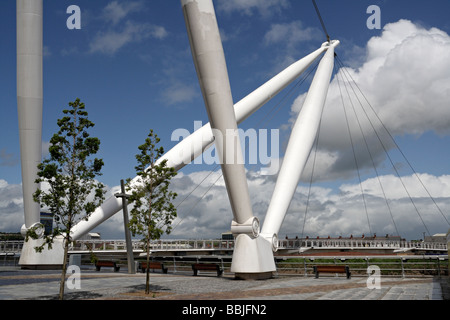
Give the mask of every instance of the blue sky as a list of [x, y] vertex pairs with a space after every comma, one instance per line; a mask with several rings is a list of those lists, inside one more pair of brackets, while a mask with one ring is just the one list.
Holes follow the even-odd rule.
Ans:
[[[43, 144], [45, 149], [68, 102], [80, 98], [86, 105], [89, 117], [96, 125], [91, 134], [101, 139], [100, 155], [106, 163], [100, 180], [112, 189], [123, 179], [134, 177], [135, 155], [151, 127], [158, 134], [167, 152], [176, 142], [171, 141], [171, 133], [179, 127], [193, 132], [194, 121], [208, 122], [192, 59], [180, 2], [176, 0], [128, 1], [96, 0], [44, 0], [44, 101]], [[447, 16], [450, 4], [447, 0], [425, 1], [358, 1], [354, 0], [318, 1], [318, 4], [330, 36], [341, 41], [337, 53], [369, 99], [413, 166], [436, 195], [448, 220], [450, 191], [449, 165], [450, 119], [450, 63], [450, 21]], [[234, 101], [238, 101], [291, 63], [316, 49], [326, 40], [311, 1], [277, 0], [219, 0], [214, 2], [225, 51]], [[329, 91], [330, 116], [324, 115], [324, 123], [329, 123], [328, 129], [323, 129], [323, 140], [318, 157], [324, 164], [317, 169], [314, 203], [318, 211], [311, 210], [305, 228], [310, 235], [346, 235], [368, 232], [364, 213], [360, 223], [351, 223], [354, 219], [350, 212], [357, 211], [357, 177], [355, 168], [350, 166], [349, 146], [344, 146], [345, 127], [334, 123], [339, 97], [334, 82]], [[17, 231], [23, 222], [20, 191], [21, 175], [16, 100], [15, 1], [7, 0], [0, 3], [0, 85], [2, 98], [0, 124], [0, 231]], [[200, 187], [179, 211], [179, 226], [173, 231], [176, 237], [213, 237], [229, 229], [232, 217], [223, 184], [219, 182], [197, 208], [190, 209], [209, 186]], [[300, 108], [307, 86], [308, 80], [296, 94], [283, 102], [284, 106], [265, 128], [281, 129], [281, 145], [285, 144], [290, 123]], [[262, 221], [273, 189], [273, 177], [253, 177], [249, 187], [254, 196], [254, 210]], [[180, 193], [180, 201], [213, 167], [204, 165], [190, 165], [181, 171], [174, 186]], [[299, 186], [299, 195], [294, 199], [284, 224], [283, 234], [300, 234], [303, 224], [303, 208], [307, 185]], [[401, 208], [398, 215], [400, 233], [410, 238], [419, 238], [424, 228], [421, 224], [409, 226], [408, 220], [419, 220], [407, 216]], [[434, 216], [429, 205], [425, 205], [427, 227], [431, 233], [446, 232], [449, 227], [439, 214]], [[81, 8], [81, 30], [70, 30], [66, 28], [67, 6], [75, 4]], [[284, 97], [283, 93], [242, 124], [242, 128], [257, 128], [258, 122]], [[372, 4], [381, 8], [381, 29], [368, 29], [366, 23], [370, 15], [365, 11]], [[378, 213], [374, 213], [371, 231], [381, 234], [396, 233]], [[115, 217], [100, 231], [107, 237], [122, 237], [120, 217]], [[391, 169], [382, 172], [390, 186], [397, 185]], [[363, 180], [369, 183], [373, 177], [366, 158]], [[378, 149], [377, 160], [381, 167], [387, 167], [387, 158]], [[212, 209], [222, 216], [219, 220]], [[405, 171], [404, 175], [410, 177], [411, 172]]]

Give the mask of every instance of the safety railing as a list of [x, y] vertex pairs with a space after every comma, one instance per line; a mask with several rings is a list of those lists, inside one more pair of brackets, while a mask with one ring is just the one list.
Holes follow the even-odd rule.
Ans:
[[[232, 250], [234, 247], [234, 241], [230, 240], [156, 240], [150, 242], [151, 251], [190, 250]], [[87, 250], [92, 251], [103, 251], [110, 250], [114, 251], [121, 250], [126, 250], [126, 242], [122, 240], [78, 240], [71, 245], [70, 250], [75, 251], [83, 251]], [[132, 246], [134, 250], [142, 250], [144, 246], [141, 240], [132, 240]]]
[[286, 275], [309, 276], [313, 275], [313, 267], [316, 265], [345, 265], [349, 266], [352, 276], [359, 276], [368, 277], [369, 266], [375, 266], [380, 272], [380, 276], [387, 277], [420, 277], [449, 275], [449, 264], [447, 255], [435, 255], [431, 256], [423, 255], [414, 255], [412, 256], [390, 256], [342, 257], [338, 256], [334, 257], [279, 257], [276, 262], [278, 275]]
[[[322, 248], [343, 248], [356, 249], [361, 248], [408, 249], [418, 248], [416, 249], [438, 250], [447, 251], [447, 244], [443, 243], [429, 242], [396, 241], [380, 240], [354, 240], [344, 239], [340, 240], [330, 239], [308, 239], [306, 240], [278, 240], [278, 249]], [[151, 250], [232, 250], [234, 247], [234, 240], [209, 239], [205, 240], [185, 240], [166, 239], [162, 240], [156, 240], [151, 242]], [[123, 240], [76, 240], [70, 247], [71, 250], [89, 250], [98, 251], [111, 250], [115, 251], [120, 250], [126, 250], [126, 242]], [[0, 253], [11, 252], [20, 253], [23, 245], [23, 241], [0, 241]], [[132, 240], [133, 249], [138, 250], [143, 248], [143, 243], [139, 240]]]
[[297, 240], [278, 240], [278, 247], [284, 249], [294, 249], [302, 247], [305, 248], [348, 248], [352, 249], [359, 248], [375, 248], [410, 249], [414, 248], [432, 250], [447, 250], [447, 245], [444, 243], [428, 242], [406, 241], [384, 240], [344, 239], [313, 239]]

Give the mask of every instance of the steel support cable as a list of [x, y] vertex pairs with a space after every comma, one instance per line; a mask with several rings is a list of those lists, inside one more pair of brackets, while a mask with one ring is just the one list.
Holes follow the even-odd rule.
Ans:
[[[206, 195], [222, 176], [222, 174], [220, 174], [218, 178], [214, 181], [214, 183], [209, 186], [209, 187], [203, 194], [196, 202], [191, 208], [187, 214], [185, 215], [187, 216], [191, 215], [190, 214], [193, 210], [200, 202]], [[172, 229], [172, 232], [184, 219], [185, 218], [181, 219], [180, 220]]]
[[[311, 194], [312, 185], [315, 171], [315, 169], [317, 154], [319, 144], [319, 140], [322, 122], [322, 117], [324, 112], [324, 108], [321, 114], [318, 132], [317, 133], [315, 144], [314, 155], [312, 161], [313, 161], [312, 165], [312, 169], [310, 178], [308, 192], [307, 199], [305, 207], [304, 218], [300, 239], [303, 239], [304, 235], [304, 231], [306, 224], [307, 215], [309, 210], [309, 206]], [[318, 66], [316, 64], [316, 66], [314, 69]]]
[[318, 7], [315, 0], [312, 0], [313, 4], [319, 19], [328, 42], [330, 42], [330, 38], [325, 26], [324, 22], [322, 18]]
[[[368, 213], [367, 205], [365, 197], [365, 194], [362, 186], [362, 182], [359, 168], [357, 159], [354, 145], [352, 136], [349, 122], [347, 112], [346, 110], [342, 92], [341, 87], [339, 80], [337, 81], [338, 85], [341, 99], [347, 127], [349, 136], [349, 138], [351, 145], [356, 168], [359, 181], [360, 188], [365, 211], [369, 229], [370, 234], [373, 234], [372, 230]], [[351, 100], [350, 101], [352, 104]]]
[[[376, 167], [374, 159], [369, 147], [366, 136], [362, 127], [361, 122], [359, 118], [354, 105], [352, 101], [350, 93], [346, 84], [345, 83], [344, 79], [342, 77], [342, 82], [345, 89], [347, 93], [348, 98], [350, 101], [352, 106], [353, 112], [357, 121], [366, 149], [370, 157], [378, 182], [379, 185], [382, 192], [383, 196], [395, 229], [398, 235], [400, 234], [399, 232], [388, 201], [386, 195], [385, 191], [381, 182], [380, 176]], [[339, 83], [339, 77], [337, 76], [338, 85]], [[362, 105], [360, 104], [360, 105], [362, 109]]]
[[[209, 171], [209, 172], [195, 187], [181, 202], [176, 205], [176, 209], [177, 208], [192, 195], [193, 192], [199, 188], [202, 183], [216, 170], [219, 165], [216, 165], [213, 169]], [[192, 209], [188, 212], [190, 213], [192, 210]], [[180, 221], [177, 225], [182, 221], [180, 219]]]
[[304, 230], [306, 223], [306, 219], [309, 208], [310, 199], [312, 186], [313, 179], [315, 171], [315, 167], [318, 148], [321, 124], [322, 120], [323, 110], [322, 111], [321, 120], [320, 120], [318, 132], [316, 138], [314, 155], [312, 160], [313, 162], [312, 166], [312, 170], [309, 183], [309, 186], [307, 198], [305, 209], [304, 218], [300, 239], [303, 239], [304, 234]]
[[271, 115], [271, 116], [264, 124], [265, 125], [272, 121], [275, 116], [285, 105], [285, 100], [290, 97], [295, 93], [311, 74], [313, 72], [316, 70], [320, 62], [319, 58], [318, 60], [313, 67], [298, 80], [288, 91], [280, 100], [279, 102], [274, 105], [270, 111], [266, 113], [266, 114], [257, 124], [258, 127], [263, 127], [263, 124], [264, 121], [270, 114], [271, 113], [275, 111], [275, 113]]
[[[395, 165], [386, 148], [368, 115], [363, 107], [362, 109], [366, 115], [380, 143], [383, 148], [385, 153], [388, 158], [402, 185], [410, 201], [414, 208], [424, 227], [428, 234], [431, 236], [431, 234], [422, 217], [420, 213], [402, 178]], [[366, 99], [372, 111], [376, 116], [378, 120], [390, 138], [394, 143], [403, 156], [406, 161], [408, 161], [404, 155], [401, 151], [399, 147], [396, 143], [392, 136], [376, 113], [367, 99]], [[351, 78], [354, 84], [359, 88], [353, 78]], [[365, 96], [360, 89], [360, 91], [365, 98]], [[359, 102], [359, 98], [358, 99]]]
[[177, 208], [195, 191], [213, 172], [217, 169], [219, 165], [216, 165], [213, 169], [209, 171], [209, 172], [195, 187], [181, 202], [177, 204], [176, 208]]
[[[414, 201], [398, 171], [394, 164], [391, 157], [388, 152], [385, 145], [377, 132], [373, 123], [368, 115], [364, 107], [362, 109], [366, 115], [376, 135], [378, 140], [383, 148], [384, 151], [399, 179], [409, 199], [421, 221], [427, 233], [431, 236], [431, 234], [422, 217]], [[401, 152], [399, 147], [390, 133], [384, 124], [378, 116], [372, 106], [367, 99], [349, 73], [347, 72], [350, 77], [363, 96], [364, 96], [372, 111], [375, 115], [382, 126], [403, 156], [404, 157], [403, 153]], [[340, 64], [345, 74], [345, 69], [342, 63]], [[355, 94], [359, 102], [360, 101], [357, 95]], [[354, 90], [353, 88], [352, 86], [352, 90]]]
[[350, 78], [354, 83], [358, 90], [364, 98], [371, 109], [372, 111], [375, 115], [392, 141], [395, 145], [406, 162], [428, 195], [429, 197], [433, 202], [437, 209], [440, 213], [449, 226], [450, 224], [449, 220], [445, 217], [445, 216], [443, 212], [435, 201], [433, 196], [430, 193], [423, 182], [420, 178], [417, 173], [408, 160], [401, 149], [398, 145], [393, 137], [389, 131], [385, 126], [374, 110], [372, 106], [360, 88], [350, 75], [352, 74], [348, 74]]

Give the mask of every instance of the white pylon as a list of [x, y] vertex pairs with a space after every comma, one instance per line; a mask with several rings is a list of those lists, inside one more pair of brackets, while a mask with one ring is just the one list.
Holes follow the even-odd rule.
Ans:
[[43, 0], [17, 0], [16, 4], [17, 16], [17, 102], [20, 142], [24, 212], [25, 219], [24, 230], [40, 222], [40, 205], [33, 200], [33, 194], [39, 186], [34, 182], [37, 178], [37, 165], [42, 161], [42, 123], [43, 101]]
[[276, 245], [276, 240], [278, 233], [298, 184], [316, 137], [334, 65], [334, 49], [340, 42], [336, 40], [329, 43], [327, 42], [322, 45], [329, 47], [321, 61], [311, 84], [302, 108], [293, 127], [283, 161], [280, 169], [275, 187], [264, 222], [263, 227], [261, 232], [264, 237]]

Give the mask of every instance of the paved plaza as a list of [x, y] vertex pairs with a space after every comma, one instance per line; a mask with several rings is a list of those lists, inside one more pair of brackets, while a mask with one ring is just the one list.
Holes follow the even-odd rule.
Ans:
[[[203, 273], [196, 277], [190, 273], [170, 274], [151, 273], [151, 295], [143, 294], [145, 283], [145, 273], [128, 274], [126, 271], [114, 272], [107, 270], [96, 271], [91, 269], [82, 269], [78, 281], [74, 276], [66, 282], [65, 299], [70, 300], [216, 300], [448, 300], [448, 277], [434, 278], [381, 278], [379, 288], [369, 289], [367, 285], [367, 277], [353, 277], [349, 280], [344, 276], [327, 275], [319, 278], [299, 276], [280, 276], [268, 280], [252, 281], [235, 280], [232, 276], [227, 274], [222, 277], [217, 277], [212, 273]], [[0, 267], [0, 300], [47, 300], [56, 299], [59, 291], [59, 271], [22, 270], [18, 268], [11, 268]]]

